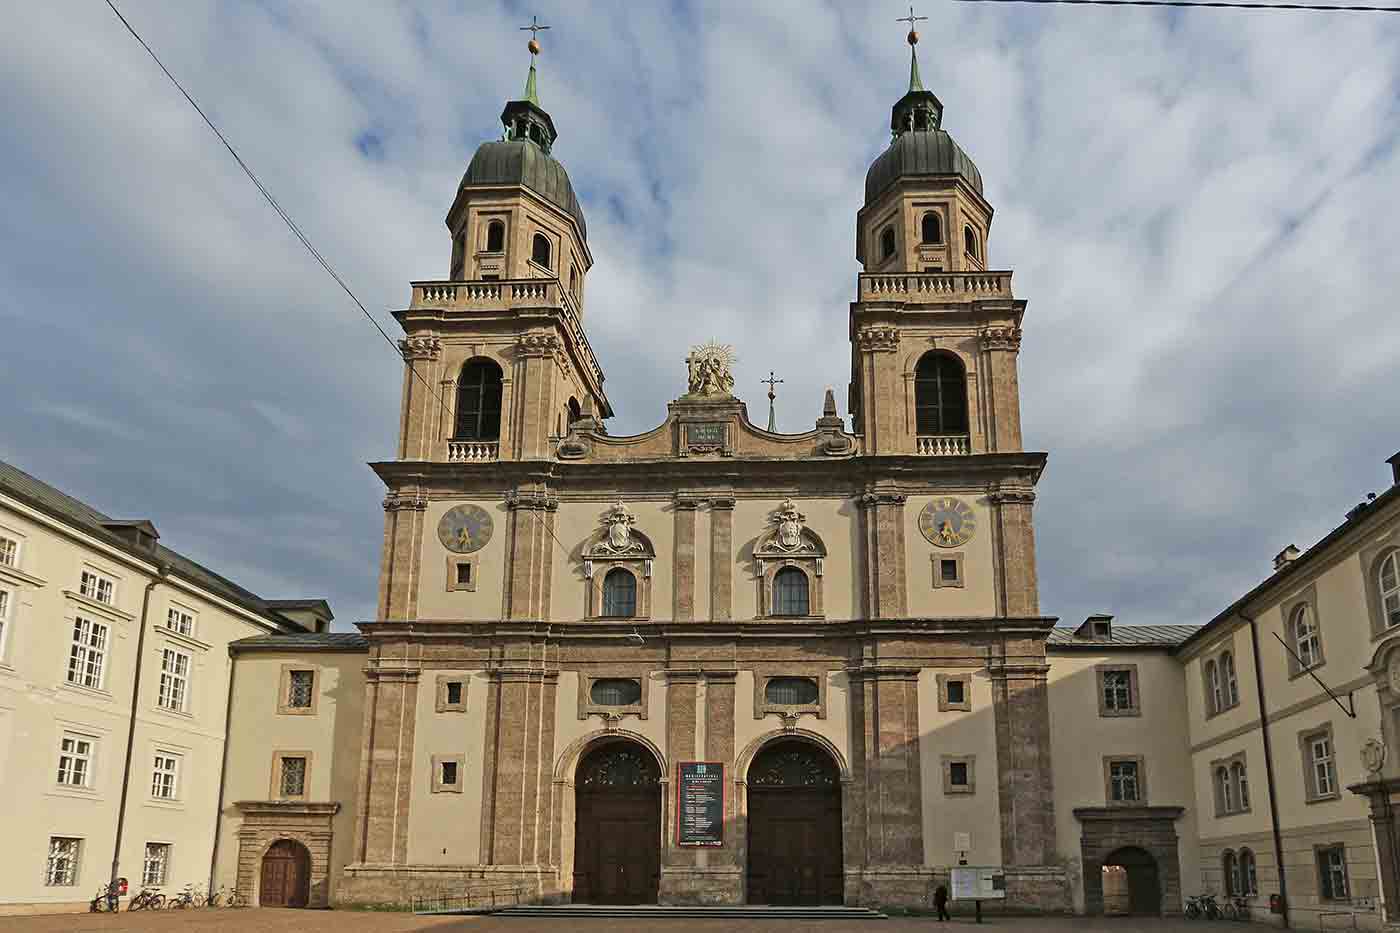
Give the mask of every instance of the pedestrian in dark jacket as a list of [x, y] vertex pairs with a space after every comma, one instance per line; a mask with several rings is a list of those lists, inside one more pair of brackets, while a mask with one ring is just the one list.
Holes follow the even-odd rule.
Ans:
[[934, 903], [937, 913], [937, 919], [941, 921], [950, 919], [947, 908], [947, 904], [949, 897], [947, 888], [941, 885], [936, 888], [934, 895]]

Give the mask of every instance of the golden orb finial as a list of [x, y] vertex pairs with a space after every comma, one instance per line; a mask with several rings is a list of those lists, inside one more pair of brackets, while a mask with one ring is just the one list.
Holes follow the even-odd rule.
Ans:
[[532, 16], [532, 23], [524, 27], [520, 27], [520, 31], [530, 31], [532, 36], [527, 45], [527, 47], [532, 56], [540, 54], [541, 47], [537, 40], [538, 32], [552, 28], [547, 25], [539, 25], [537, 17]]
[[911, 29], [907, 36], [907, 42], [912, 46], [916, 45], [919, 40], [919, 35], [916, 31]]
[[542, 48], [536, 39], [533, 38], [527, 42], [527, 48], [532, 55], [538, 55]]
[[912, 47], [916, 45], [919, 40], [918, 32], [914, 28], [919, 21], [926, 21], [929, 17], [916, 16], [911, 5], [909, 16], [896, 19], [899, 22], [907, 22], [910, 27], [907, 37], [908, 44]]

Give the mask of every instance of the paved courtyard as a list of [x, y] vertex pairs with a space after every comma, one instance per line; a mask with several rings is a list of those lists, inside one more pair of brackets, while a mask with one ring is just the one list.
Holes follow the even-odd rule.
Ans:
[[9, 933], [120, 933], [175, 931], [247, 931], [253, 933], [393, 933], [400, 931], [434, 931], [440, 933], [521, 933], [532, 930], [569, 928], [570, 933], [630, 933], [634, 931], [671, 931], [675, 933], [738, 931], [785, 933], [906, 933], [954, 928], [969, 931], [1054, 931], [1111, 930], [1120, 933], [1248, 929], [1233, 924], [1130, 918], [1007, 918], [987, 921], [978, 928], [970, 918], [958, 917], [948, 924], [921, 917], [858, 922], [713, 919], [709, 920], [679, 919], [640, 922], [616, 919], [560, 920], [482, 917], [430, 918], [391, 913], [251, 909], [247, 910], [198, 910], [181, 912], [61, 915], [0, 919], [0, 926]]

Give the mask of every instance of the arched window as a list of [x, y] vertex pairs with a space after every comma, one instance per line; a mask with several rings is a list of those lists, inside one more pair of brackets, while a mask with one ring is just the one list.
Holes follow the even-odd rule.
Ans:
[[469, 361], [464, 365], [458, 382], [455, 438], [461, 440], [495, 441], [499, 439], [502, 407], [502, 370], [493, 360], [478, 358]]
[[1224, 815], [1235, 811], [1234, 799], [1234, 791], [1231, 777], [1226, 767], [1221, 766], [1217, 768], [1215, 777], [1220, 801], [1220, 810]]
[[569, 289], [570, 293], [577, 297], [578, 287], [578, 276], [576, 267], [571, 266], [569, 280]]
[[1209, 714], [1219, 713], [1223, 708], [1223, 698], [1219, 673], [1216, 662], [1209, 659], [1205, 664], [1204, 669], [1207, 691], [1206, 701]]
[[764, 690], [766, 702], [776, 705], [806, 705], [816, 703], [819, 698], [819, 689], [815, 680], [808, 677], [773, 677], [767, 683]]
[[551, 268], [551, 246], [549, 240], [543, 234], [537, 233], [533, 236], [532, 247], [532, 261], [546, 268]]
[[571, 396], [567, 403], [568, 411], [568, 423], [571, 425], [582, 417], [581, 408], [577, 398]]
[[1305, 670], [1317, 665], [1321, 658], [1319, 634], [1309, 605], [1305, 603], [1300, 605], [1293, 611], [1290, 622], [1290, 630], [1300, 669]]
[[1380, 564], [1377, 577], [1379, 594], [1382, 610], [1382, 617], [1386, 627], [1400, 626], [1400, 551], [1391, 551]]
[[1240, 892], [1240, 882], [1238, 874], [1238, 861], [1233, 851], [1226, 849], [1222, 855], [1222, 865], [1223, 885], [1226, 896], [1237, 896]]
[[896, 251], [896, 241], [894, 227], [886, 227], [882, 232], [880, 236], [881, 250], [881, 259], [886, 260], [894, 256]]
[[809, 614], [809, 591], [808, 578], [802, 570], [794, 567], [785, 567], [775, 575], [773, 585], [773, 614], [781, 616], [804, 616]]
[[970, 225], [964, 227], [964, 233], [965, 249], [966, 253], [974, 258], [979, 258], [978, 241], [977, 234]]
[[925, 354], [918, 362], [915, 375], [915, 394], [917, 433], [921, 435], [966, 435], [968, 431], [966, 376], [961, 360], [951, 354], [931, 352]]
[[1236, 762], [1232, 767], [1236, 796], [1240, 810], [1246, 810], [1250, 807], [1248, 783], [1246, 769], [1243, 762]]
[[493, 220], [488, 223], [486, 248], [486, 252], [503, 252], [505, 247], [505, 225], [503, 221]]
[[1239, 893], [1244, 896], [1254, 896], [1258, 894], [1257, 872], [1255, 859], [1254, 855], [1250, 849], [1245, 848], [1240, 850], [1237, 857], [1239, 878], [1241, 883]]
[[636, 577], [629, 571], [622, 568], [612, 568], [605, 576], [603, 586], [603, 617], [633, 617], [636, 612]]
[[921, 241], [925, 244], [937, 244], [943, 241], [941, 219], [937, 212], [931, 211], [924, 214], [921, 221]]
[[1230, 708], [1239, 704], [1239, 694], [1236, 673], [1232, 653], [1228, 651], [1223, 653], [1220, 659], [1220, 666], [1223, 683], [1224, 699]]

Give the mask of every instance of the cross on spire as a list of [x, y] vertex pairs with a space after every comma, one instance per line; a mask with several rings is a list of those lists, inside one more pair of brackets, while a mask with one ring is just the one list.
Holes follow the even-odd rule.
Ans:
[[532, 42], [537, 40], [537, 35], [539, 31], [548, 30], [551, 26], [538, 24], [538, 20], [537, 16], [532, 16], [532, 24], [518, 28], [522, 31], [532, 31]]
[[770, 404], [770, 408], [767, 431], [776, 433], [776, 423], [774, 402], [776, 397], [774, 389], [777, 384], [782, 384], [785, 380], [775, 378], [775, 372], [770, 369], [770, 375], [768, 379], [760, 380], [761, 383], [768, 385], [768, 397]]
[[917, 42], [916, 22], [929, 20], [927, 16], [916, 16], [911, 5], [908, 17], [897, 18], [896, 21], [909, 23], [910, 30], [909, 37], [909, 41], [911, 45]]

